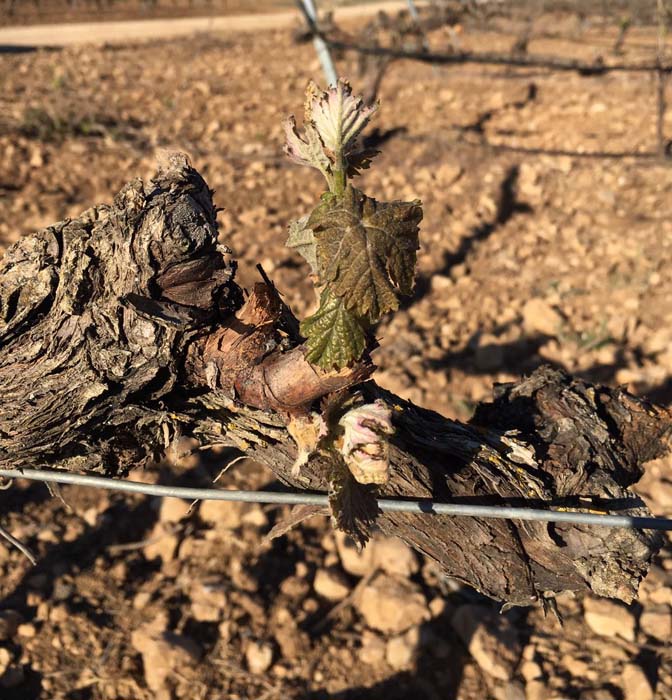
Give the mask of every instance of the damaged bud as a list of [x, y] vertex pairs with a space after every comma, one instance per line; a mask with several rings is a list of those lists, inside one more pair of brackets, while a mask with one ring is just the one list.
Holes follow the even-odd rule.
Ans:
[[391, 411], [380, 399], [373, 403], [363, 405], [349, 411], [340, 419], [339, 424], [344, 430], [340, 451], [349, 470], [359, 484], [385, 484], [389, 479], [389, 436], [394, 433], [391, 418]]

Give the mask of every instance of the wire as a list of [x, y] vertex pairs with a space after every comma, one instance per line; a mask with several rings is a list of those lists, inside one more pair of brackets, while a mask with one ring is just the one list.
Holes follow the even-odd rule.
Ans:
[[384, 56], [395, 59], [405, 59], [440, 65], [472, 63], [478, 64], [512, 66], [524, 68], [543, 68], [555, 71], [563, 71], [576, 72], [584, 76], [599, 76], [612, 72], [647, 72], [668, 73], [672, 72], [672, 66], [662, 66], [657, 63], [651, 64], [629, 64], [625, 63], [605, 64], [599, 62], [589, 63], [579, 60], [539, 55], [525, 55], [519, 56], [494, 52], [470, 52], [438, 53], [426, 51], [411, 51], [393, 48], [361, 45], [355, 43], [333, 40], [320, 34], [328, 47], [336, 50], [353, 51], [367, 55]]
[[[71, 484], [145, 495], [186, 499], [233, 501], [287, 505], [304, 505], [329, 506], [328, 495], [305, 492], [278, 492], [204, 489], [151, 484], [90, 475], [30, 469], [0, 469], [0, 477], [12, 479], [19, 478], [50, 483]], [[435, 502], [429, 499], [409, 500], [383, 498], [377, 501], [381, 511], [439, 515], [566, 523], [577, 525], [587, 525], [668, 531], [672, 531], [672, 520], [663, 518], [598, 514], [578, 512], [562, 512], [538, 509], [502, 506], [491, 506]]]

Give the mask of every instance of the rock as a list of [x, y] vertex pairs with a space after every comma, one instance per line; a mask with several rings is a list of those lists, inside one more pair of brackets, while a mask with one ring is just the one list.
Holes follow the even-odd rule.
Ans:
[[506, 686], [504, 696], [504, 700], [526, 700], [526, 696], [524, 687], [518, 682], [514, 681]]
[[169, 523], [165, 524], [158, 522], [153, 529], [148, 539], [148, 543], [143, 549], [144, 556], [148, 560], [159, 558], [165, 563], [171, 561], [175, 556], [179, 543], [177, 535], [172, 532], [171, 527]]
[[397, 636], [390, 639], [387, 643], [385, 653], [385, 658], [388, 664], [395, 670], [404, 670], [412, 668], [420, 639], [419, 628], [415, 627], [409, 630], [403, 635]]
[[515, 630], [507, 619], [482, 606], [476, 605], [465, 605], [458, 608], [451, 621], [453, 627], [469, 650], [473, 659], [485, 673], [497, 679], [506, 681], [510, 680], [521, 656], [522, 648]]
[[419, 587], [406, 579], [380, 574], [372, 579], [361, 591], [357, 597], [356, 606], [368, 626], [373, 629], [387, 633], [399, 634], [413, 626], [417, 625], [431, 617], [426, 601]]
[[199, 582], [192, 586], [190, 593], [191, 603], [191, 611], [195, 620], [203, 622], [219, 622], [222, 617], [222, 611], [226, 608], [227, 600], [223, 586], [216, 583]]
[[400, 539], [395, 537], [376, 537], [370, 545], [373, 551], [373, 565], [390, 574], [395, 574], [407, 577], [419, 571], [419, 565], [417, 557], [414, 551]]
[[573, 677], [579, 679], [585, 679], [586, 675], [589, 670], [589, 664], [581, 659], [577, 658], [571, 654], [565, 654], [561, 660], [561, 664], [569, 673]]
[[217, 501], [203, 501], [200, 505], [199, 510], [199, 514], [202, 520], [209, 524], [214, 525], [217, 530], [232, 530], [240, 527], [243, 515], [246, 510], [246, 504], [239, 502]]
[[142, 656], [145, 680], [149, 689], [157, 693], [163, 689], [167, 679], [172, 672], [186, 666], [193, 666], [200, 656], [200, 650], [194, 641], [182, 635], [159, 629], [161, 625], [158, 621], [143, 626], [133, 631], [131, 635], [131, 644]]
[[521, 676], [527, 681], [535, 680], [542, 678], [543, 674], [541, 667], [538, 663], [526, 659], [520, 666], [519, 671]]
[[334, 602], [342, 600], [349, 594], [350, 588], [344, 576], [340, 574], [337, 570], [325, 569], [321, 569], [316, 572], [313, 584], [315, 592], [322, 597]]
[[12, 653], [7, 649], [1, 646], [0, 651], [0, 676], [2, 676], [7, 670], [12, 660]]
[[18, 624], [17, 631], [18, 636], [26, 638], [33, 638], [36, 634], [36, 630], [35, 626], [31, 623]]
[[386, 650], [386, 645], [382, 638], [369, 630], [364, 630], [361, 640], [362, 645], [359, 654], [359, 658], [364, 663], [373, 666], [377, 666], [385, 660]]
[[270, 668], [273, 658], [273, 652], [272, 648], [268, 643], [253, 641], [247, 645], [245, 653], [246, 660], [248, 669], [255, 674], [262, 674]]
[[353, 540], [341, 531], [335, 532], [336, 542], [336, 546], [343, 569], [348, 573], [354, 576], [361, 577], [370, 572], [373, 566], [373, 550], [370, 545], [364, 548], [359, 552]]
[[622, 604], [609, 600], [587, 596], [584, 600], [584, 614], [586, 623], [598, 635], [609, 637], [619, 636], [631, 642], [635, 641], [635, 619], [631, 612]]
[[530, 335], [541, 334], [539, 335], [556, 336], [562, 325], [562, 317], [544, 300], [540, 298], [532, 298], [524, 306], [522, 311], [523, 319], [523, 327], [526, 333]]
[[665, 642], [669, 642], [672, 637], [672, 613], [668, 607], [663, 608], [647, 609], [641, 615], [639, 622], [640, 628], [645, 634]]
[[549, 696], [549, 693], [546, 686], [546, 683], [540, 680], [534, 680], [527, 683], [525, 687], [525, 696], [526, 700], [548, 700]]
[[654, 693], [646, 675], [639, 665], [633, 663], [629, 663], [624, 666], [622, 673], [622, 686], [624, 700], [654, 700]]
[[183, 518], [188, 515], [191, 503], [180, 499], [172, 498], [164, 498], [159, 512], [159, 520], [162, 522], [166, 522], [173, 523], [178, 522]]

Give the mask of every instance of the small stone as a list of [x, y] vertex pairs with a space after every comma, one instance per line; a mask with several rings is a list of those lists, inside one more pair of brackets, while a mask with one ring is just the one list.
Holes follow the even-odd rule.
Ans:
[[539, 664], [533, 661], [525, 660], [520, 666], [520, 674], [527, 682], [534, 680], [542, 678], [543, 674], [541, 667]]
[[589, 670], [589, 664], [582, 660], [575, 657], [570, 654], [565, 654], [561, 660], [561, 664], [574, 678], [581, 679], [585, 678]]
[[587, 625], [598, 635], [609, 637], [619, 636], [631, 642], [635, 641], [635, 619], [631, 612], [623, 605], [610, 600], [587, 596], [584, 600], [584, 614]]
[[658, 608], [654, 609], [645, 610], [642, 614], [639, 621], [641, 630], [646, 634], [650, 636], [665, 642], [669, 642], [672, 637], [672, 614], [669, 608]]
[[34, 625], [30, 623], [25, 623], [18, 625], [17, 630], [18, 636], [26, 638], [31, 638], [35, 637], [36, 633], [36, 629]]
[[417, 557], [414, 551], [400, 539], [395, 537], [379, 537], [374, 539], [370, 546], [373, 551], [373, 560], [374, 566], [381, 569], [387, 573], [408, 577], [419, 571], [419, 565]]
[[246, 509], [246, 504], [238, 502], [218, 501], [203, 501], [200, 505], [199, 510], [199, 514], [202, 520], [209, 524], [214, 525], [217, 530], [232, 530], [240, 527], [242, 521], [242, 517]]
[[153, 529], [148, 539], [148, 543], [143, 549], [144, 556], [148, 560], [159, 558], [165, 563], [171, 561], [175, 556], [179, 542], [178, 537], [168, 529], [169, 525], [165, 526], [159, 521]]
[[190, 507], [190, 503], [181, 499], [171, 498], [164, 498], [159, 512], [159, 520], [163, 522], [173, 523], [178, 522], [188, 515]]
[[451, 621], [452, 625], [467, 647], [473, 659], [484, 672], [497, 679], [506, 681], [510, 680], [521, 656], [522, 648], [515, 630], [507, 619], [482, 606], [476, 605], [464, 605], [457, 610]]
[[321, 569], [316, 572], [313, 584], [315, 592], [322, 597], [334, 602], [342, 600], [350, 593], [350, 589], [344, 576], [339, 574], [338, 570]]
[[340, 530], [335, 533], [337, 549], [343, 569], [348, 573], [357, 577], [362, 577], [371, 571], [373, 567], [373, 549], [369, 546], [364, 547], [360, 552], [353, 540]]
[[562, 325], [562, 317], [544, 300], [540, 298], [532, 298], [524, 306], [522, 311], [523, 319], [523, 327], [526, 333], [530, 335], [538, 334], [548, 336], [556, 336]]
[[247, 666], [250, 671], [255, 674], [262, 674], [270, 668], [273, 658], [273, 652], [272, 648], [269, 644], [262, 642], [250, 642], [247, 647], [245, 653]]
[[445, 612], [447, 608], [446, 602], [444, 598], [438, 596], [430, 600], [429, 607], [432, 617], [436, 618], [442, 616]]
[[0, 677], [4, 674], [9, 666], [12, 660], [12, 655], [8, 649], [1, 647], [0, 650]]
[[546, 683], [540, 680], [534, 680], [527, 683], [525, 687], [525, 696], [526, 700], [548, 700], [549, 696], [549, 692], [547, 688]]
[[419, 641], [419, 629], [416, 627], [409, 630], [405, 634], [391, 638], [386, 645], [385, 658], [388, 664], [395, 670], [405, 670], [411, 668], [413, 665]]
[[187, 637], [160, 629], [165, 620], [156, 620], [133, 631], [131, 635], [131, 644], [142, 656], [145, 680], [150, 690], [156, 693], [163, 690], [167, 679], [174, 671], [186, 666], [194, 666], [200, 656], [200, 650], [194, 641]]
[[398, 634], [413, 626], [417, 625], [431, 617], [426, 601], [419, 587], [406, 579], [397, 578], [388, 575], [378, 574], [363, 589], [357, 599], [356, 607], [370, 628], [387, 633]]
[[198, 582], [191, 588], [190, 597], [192, 602], [191, 607], [191, 611], [195, 620], [203, 622], [219, 622], [222, 617], [222, 612], [227, 604], [227, 599], [223, 586], [217, 584]]
[[377, 666], [385, 660], [386, 648], [385, 643], [381, 637], [369, 630], [364, 630], [361, 640], [362, 647], [359, 653], [359, 657], [363, 663], [373, 666]]
[[644, 671], [637, 664], [629, 663], [624, 666], [622, 673], [622, 687], [624, 700], [654, 700], [654, 692]]
[[145, 591], [139, 591], [134, 597], [133, 601], [133, 605], [134, 609], [138, 610], [142, 610], [151, 600], [152, 596], [149, 592]]
[[252, 504], [246, 512], [243, 513], [241, 520], [243, 524], [259, 528], [265, 527], [268, 523], [268, 519], [262, 508], [256, 504]]

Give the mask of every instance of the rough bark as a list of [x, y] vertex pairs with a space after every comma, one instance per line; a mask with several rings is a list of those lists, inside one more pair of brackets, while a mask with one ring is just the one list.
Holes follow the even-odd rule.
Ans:
[[[495, 387], [495, 402], [479, 406], [470, 424], [455, 422], [397, 398], [368, 379], [373, 369], [368, 360], [342, 372], [326, 372], [306, 362], [294, 319], [271, 284], [258, 284], [249, 296], [234, 283], [235, 264], [217, 240], [216, 213], [208, 186], [181, 156], [172, 155], [149, 184], [134, 180], [121, 191], [111, 206], [100, 206], [22, 239], [6, 253], [0, 269], [0, 466], [96, 471], [117, 476], [158, 457], [176, 436], [188, 433], [209, 444], [232, 445], [268, 465], [280, 481], [297, 488], [325, 490], [325, 464], [313, 458], [296, 478], [291, 472], [297, 449], [285, 428], [291, 415], [319, 406], [319, 398], [337, 390], [358, 390], [368, 399], [381, 398], [393, 408], [392, 477], [379, 494], [486, 502], [550, 501], [568, 508], [580, 507], [649, 516], [645, 505], [626, 489], [642, 475], [642, 463], [661, 454], [671, 423], [669, 413], [621, 391], [592, 386], [545, 367], [517, 384]], [[630, 601], [661, 542], [654, 532], [391, 513], [379, 516], [377, 525], [435, 559], [444, 571], [496, 599], [524, 605], [562, 590], [587, 590]]]

